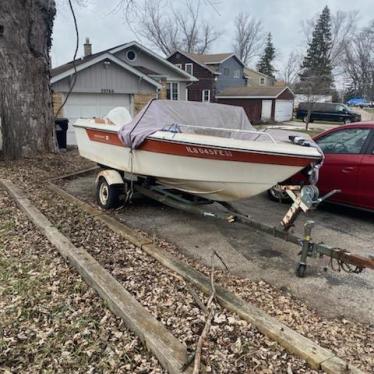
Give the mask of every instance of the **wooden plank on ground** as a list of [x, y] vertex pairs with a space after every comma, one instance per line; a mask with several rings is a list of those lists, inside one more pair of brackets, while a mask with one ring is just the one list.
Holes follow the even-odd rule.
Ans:
[[[147, 347], [157, 358], [163, 367], [170, 373], [181, 373], [181, 368], [187, 359], [187, 348], [177, 339], [158, 321], [128, 292], [89, 254], [84, 249], [75, 247], [64, 235], [60, 233], [40, 211], [32, 205], [30, 201], [26, 198], [20, 190], [9, 181], [1, 180], [0, 181], [16, 201], [18, 205], [27, 215], [35, 225], [48, 239], [79, 273], [91, 287], [93, 287], [104, 300], [112, 312], [124, 320], [129, 329], [133, 331], [136, 335], [140, 337]], [[184, 372], [191, 373], [191, 368]]]
[[[360, 370], [347, 364], [345, 361], [339, 358], [331, 351], [320, 346], [316, 343], [288, 327], [263, 311], [220, 286], [216, 286], [216, 297], [223, 306], [227, 309], [238, 314], [243, 319], [253, 324], [260, 331], [265, 335], [276, 341], [291, 353], [305, 360], [313, 369], [323, 369], [325, 372], [333, 374], [361, 373]], [[206, 294], [210, 295], [211, 291], [209, 278], [182, 261], [178, 259], [165, 250], [155, 245], [146, 242], [139, 247], [162, 264], [202, 290]], [[96, 218], [100, 220], [110, 228], [115, 227], [115, 231], [120, 234], [126, 239], [138, 246], [145, 239], [139, 235], [140, 234], [102, 211]], [[62, 190], [62, 195], [72, 202], [76, 202], [80, 207], [88, 212], [92, 211], [92, 206], [80, 200], [51, 183], [50, 188], [59, 194]], [[113, 221], [117, 222], [114, 226]]]

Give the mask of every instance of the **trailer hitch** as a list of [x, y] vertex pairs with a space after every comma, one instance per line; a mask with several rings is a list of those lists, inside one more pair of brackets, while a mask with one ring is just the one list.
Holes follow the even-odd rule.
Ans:
[[287, 231], [292, 227], [296, 219], [302, 210], [305, 213], [312, 209], [314, 209], [322, 202], [330, 197], [336, 193], [341, 192], [341, 190], [335, 189], [331, 191], [322, 197], [319, 197], [319, 191], [316, 185], [307, 185], [303, 186], [295, 185], [287, 185], [285, 186], [278, 186], [282, 191], [287, 193], [289, 197], [293, 200], [293, 203], [281, 221], [281, 224], [284, 230]]

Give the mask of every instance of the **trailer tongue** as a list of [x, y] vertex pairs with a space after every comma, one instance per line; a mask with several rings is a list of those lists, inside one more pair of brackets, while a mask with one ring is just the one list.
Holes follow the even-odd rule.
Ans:
[[[304, 277], [307, 266], [307, 257], [320, 257], [325, 256], [330, 257], [330, 265], [333, 270], [338, 271], [342, 271], [359, 274], [366, 268], [374, 270], [374, 259], [361, 256], [350, 252], [350, 251], [336, 247], [332, 247], [326, 244], [313, 242], [311, 235], [314, 221], [307, 221], [304, 225], [304, 234], [302, 238], [289, 232], [289, 229], [292, 225], [300, 211], [314, 208], [329, 196], [310, 200], [311, 192], [301, 193], [302, 189], [295, 196], [295, 189], [290, 189], [296, 198], [293, 205], [282, 221], [280, 226], [273, 226], [259, 222], [235, 209], [228, 203], [224, 202], [220, 204], [226, 209], [226, 212], [218, 212], [205, 209], [205, 201], [199, 200], [192, 200], [181, 194], [166, 188], [160, 185], [143, 185], [135, 182], [134, 187], [134, 191], [168, 206], [176, 209], [180, 209], [185, 211], [191, 213], [223, 220], [229, 223], [238, 222], [249, 226], [255, 229], [283, 240], [297, 245], [301, 247], [300, 258], [296, 271], [297, 276]], [[333, 191], [329, 195], [330, 195], [338, 191]], [[298, 213], [291, 214], [290, 211]], [[304, 205], [304, 209], [299, 207]]]

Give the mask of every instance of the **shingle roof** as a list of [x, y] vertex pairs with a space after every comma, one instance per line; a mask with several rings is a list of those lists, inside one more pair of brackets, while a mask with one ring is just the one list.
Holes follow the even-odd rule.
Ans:
[[247, 67], [245, 67], [244, 70], [244, 74], [247, 75], [250, 73], [248, 72], [252, 72], [261, 76], [266, 77], [270, 79], [275, 79], [271, 77], [254, 69]]
[[[64, 64], [57, 67], [51, 69], [51, 76], [53, 77], [71, 69], [72, 67], [73, 69], [73, 61], [71, 61], [69, 62]], [[105, 52], [98, 52], [100, 53], [93, 54], [89, 56], [78, 59], [75, 62], [76, 67], [77, 67], [82, 64], [87, 62], [96, 57], [104, 53]]]
[[159, 73], [147, 68], [148, 67], [140, 66], [132, 66], [143, 73], [147, 75], [160, 75], [160, 73]]
[[189, 53], [185, 53], [187, 56], [203, 64], [213, 64], [217, 63], [218, 64], [225, 60], [231, 56], [235, 54], [231, 53], [227, 53], [213, 54], [203, 54]]
[[[121, 44], [114, 47], [112, 47], [105, 50], [94, 53], [88, 56], [84, 56], [76, 60], [75, 61], [75, 65], [78, 66], [89, 61], [94, 58], [103, 54], [110, 51], [111, 50], [120, 46], [124, 45], [126, 44]], [[51, 69], [51, 76], [53, 77], [66, 71], [70, 70], [73, 66], [73, 61], [70, 61], [66, 63], [57, 67]]]
[[264, 97], [275, 98], [279, 96], [282, 92], [290, 88], [286, 87], [278, 87], [274, 86], [270, 87], [257, 87], [246, 86], [242, 87], [234, 87], [228, 88], [216, 95], [216, 97], [253, 97], [251, 98], [259, 97]]
[[[150, 54], [156, 58], [164, 61], [164, 63], [169, 65], [173, 69], [177, 69], [184, 76], [188, 77], [190, 81], [197, 81], [197, 79], [186, 72], [179, 69], [168, 61], [147, 48], [143, 46], [136, 42], [130, 42], [128, 43], [120, 44], [114, 47], [109, 48], [105, 50], [95, 53], [86, 57], [83, 57], [75, 61], [76, 66], [83, 64], [106, 53], [114, 53], [120, 49], [129, 47], [133, 45]], [[63, 73], [73, 68], [73, 61], [64, 64], [57, 67], [51, 69], [51, 76], [54, 77]], [[159, 73], [152, 71], [144, 67], [140, 67], [139, 71], [146, 75], [158, 75]], [[136, 66], [132, 66], [136, 69], [139, 68]], [[144, 70], [149, 70], [148, 73]]]

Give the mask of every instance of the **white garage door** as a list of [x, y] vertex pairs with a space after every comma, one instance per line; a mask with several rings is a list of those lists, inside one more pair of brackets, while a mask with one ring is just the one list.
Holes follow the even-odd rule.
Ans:
[[267, 121], [271, 118], [271, 114], [272, 100], [262, 100], [262, 107], [261, 120], [265, 122], [266, 121]]
[[69, 118], [69, 128], [67, 136], [67, 145], [76, 144], [75, 136], [73, 126], [72, 126], [77, 118], [81, 118], [104, 117], [113, 107], [124, 106], [130, 110], [130, 94], [88, 94], [72, 93], [64, 107], [63, 111], [64, 117]]
[[292, 119], [293, 107], [293, 100], [276, 100], [275, 107], [275, 118], [274, 118], [276, 122], [280, 122], [287, 121]]

